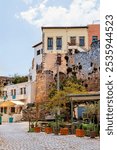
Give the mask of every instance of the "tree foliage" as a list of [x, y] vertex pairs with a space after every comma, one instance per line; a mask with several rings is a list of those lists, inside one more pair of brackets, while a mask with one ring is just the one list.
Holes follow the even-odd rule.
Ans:
[[26, 82], [28, 81], [28, 76], [22, 76], [15, 74], [12, 80], [12, 83], [15, 84]]
[[60, 112], [64, 113], [68, 113], [68, 109], [69, 109], [67, 104], [69, 103], [69, 98], [68, 100], [67, 94], [75, 94], [86, 93], [86, 91], [85, 86], [84, 88], [81, 84], [81, 81], [76, 79], [75, 77], [69, 77], [67, 78], [61, 82], [60, 83], [60, 90], [58, 91], [57, 92], [56, 83], [54, 84], [53, 85], [51, 89], [49, 91], [49, 101], [46, 105], [46, 109], [52, 111], [50, 112], [56, 113], [58, 110], [59, 108]]

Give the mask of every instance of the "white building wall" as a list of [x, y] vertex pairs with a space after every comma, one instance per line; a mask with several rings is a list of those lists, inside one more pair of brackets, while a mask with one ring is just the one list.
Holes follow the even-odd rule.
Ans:
[[[31, 89], [32, 91], [32, 84], [34, 83], [30, 82], [23, 82], [25, 83], [14, 84], [5, 86], [3, 89], [3, 91], [7, 91], [7, 96], [5, 100], [11, 100], [15, 101], [19, 100], [25, 102], [25, 104], [30, 103], [34, 101], [32, 98], [32, 94]], [[14, 99], [11, 94], [11, 90], [12, 90], [15, 89], [16, 91], [16, 95]], [[20, 89], [22, 88], [26, 88], [26, 94], [21, 94]], [[4, 100], [4, 96], [2, 99]]]
[[[29, 72], [29, 76], [31, 76], [32, 80], [30, 81], [35, 81], [36, 79], [36, 67], [37, 65], [41, 65], [42, 61], [42, 52], [43, 54], [42, 44], [37, 45], [39, 44], [36, 45], [38, 46], [34, 46], [34, 61], [31, 68], [30, 68]], [[37, 53], [39, 50], [40, 52], [40, 53], [38, 56]]]

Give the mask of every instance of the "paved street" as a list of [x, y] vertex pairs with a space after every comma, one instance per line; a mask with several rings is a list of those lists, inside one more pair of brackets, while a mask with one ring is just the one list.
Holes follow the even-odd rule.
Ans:
[[100, 148], [100, 142], [99, 138], [95, 139], [91, 139], [87, 137], [82, 138], [76, 137], [75, 136], [75, 135], [62, 136], [58, 136], [53, 134], [47, 134], [43, 132], [37, 133], [28, 133], [28, 123], [26, 122], [23, 122], [19, 123], [7, 123], [0, 125], [0, 150], [99, 150]]

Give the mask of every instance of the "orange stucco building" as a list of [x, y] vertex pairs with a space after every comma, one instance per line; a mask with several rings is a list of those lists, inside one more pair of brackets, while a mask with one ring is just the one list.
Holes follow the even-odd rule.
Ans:
[[96, 40], [100, 40], [100, 24], [92, 24], [88, 25], [88, 45], [90, 48], [91, 43]]

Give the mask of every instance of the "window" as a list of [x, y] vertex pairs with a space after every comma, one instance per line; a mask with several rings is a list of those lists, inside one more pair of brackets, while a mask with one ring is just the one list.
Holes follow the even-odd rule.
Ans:
[[1, 107], [1, 113], [3, 113], [3, 107]]
[[17, 95], [16, 94], [16, 89], [12, 89], [11, 92], [11, 96]]
[[15, 113], [15, 107], [11, 107], [11, 113]]
[[98, 40], [98, 36], [92, 36], [92, 42], [94, 42]]
[[26, 88], [24, 87], [25, 88], [20, 88], [20, 94], [23, 95], [21, 94], [26, 94]]
[[41, 49], [41, 54], [43, 54], [43, 49]]
[[14, 89], [14, 95], [16, 95], [16, 89]]
[[85, 37], [84, 36], [80, 36], [79, 39], [79, 46], [85, 46]]
[[38, 50], [37, 53], [37, 55], [40, 55], [40, 50]]
[[23, 90], [24, 89], [20, 88], [20, 94], [23, 94]]
[[76, 37], [74, 36], [72, 37], [70, 37], [70, 44], [72, 45], [76, 45]]
[[6, 115], [7, 111], [7, 107], [4, 107], [4, 112]]
[[62, 48], [62, 38], [61, 37], [57, 37], [56, 40], [56, 48], [57, 50], [61, 50]]
[[48, 50], [53, 50], [53, 38], [48, 38], [47, 44], [48, 48]]
[[24, 88], [24, 94], [26, 94], [26, 88]]
[[3, 91], [3, 96], [7, 96], [7, 91]]
[[11, 96], [13, 96], [13, 90], [11, 90]]

